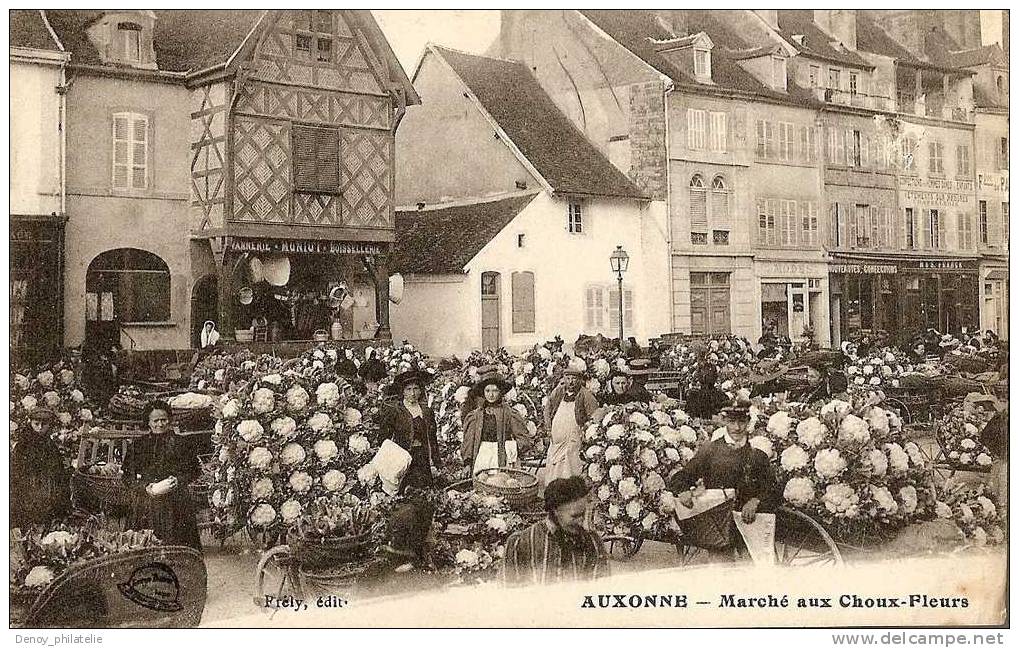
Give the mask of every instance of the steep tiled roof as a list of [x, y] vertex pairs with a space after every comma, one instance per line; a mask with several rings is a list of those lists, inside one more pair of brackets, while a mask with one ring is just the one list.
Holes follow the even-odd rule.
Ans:
[[56, 51], [60, 51], [59, 47], [50, 34], [46, 27], [39, 10], [9, 10], [10, 22], [9, 34], [10, 38], [10, 46]]
[[[789, 81], [787, 93], [777, 92], [759, 81], [736, 62], [742, 54], [755, 48], [755, 44], [746, 42], [709, 11], [701, 10], [684, 11], [684, 26], [689, 35], [704, 31], [715, 44], [711, 54], [712, 80], [715, 85], [701, 87], [744, 92], [775, 101], [803, 106], [818, 105], [810, 92]], [[653, 41], [669, 40], [674, 37], [651, 10], [597, 10], [581, 12], [611, 37], [663, 74], [680, 84], [699, 85], [691, 73], [675, 65], [655, 49]]]
[[[833, 62], [870, 69], [874, 67], [853, 51], [837, 49], [831, 45], [831, 40], [836, 40], [834, 36], [827, 33], [816, 24], [813, 19], [813, 10], [782, 10], [778, 12], [779, 32], [784, 39], [804, 54], [821, 58]], [[803, 39], [794, 39], [798, 34]]]
[[408, 274], [461, 274], [465, 265], [533, 200], [537, 193], [486, 202], [426, 210], [396, 211], [396, 240], [390, 258], [390, 271]]
[[529, 69], [523, 63], [468, 54], [437, 46], [431, 46], [433, 51], [440, 55], [527, 160], [557, 193], [642, 199], [647, 196], [607, 159], [558, 108], [545, 92]]
[[[263, 10], [160, 10], [152, 12], [156, 15], [153, 45], [159, 70], [167, 72], [197, 72], [226, 63], [238, 49], [267, 12]], [[46, 10], [48, 19], [67, 50], [72, 53], [72, 63], [102, 65], [99, 53], [88, 39], [87, 28], [106, 12], [91, 10]], [[381, 58], [390, 62], [391, 77], [405, 88], [409, 104], [420, 104], [420, 99], [382, 32], [368, 10], [348, 10], [360, 23], [364, 34]]]
[[954, 66], [963, 68], [974, 67], [990, 64], [995, 64], [1007, 66], [1008, 62], [1000, 45], [996, 44], [990, 45], [968, 50], [950, 52], [950, 61]]
[[[160, 70], [174, 72], [194, 72], [226, 61], [240, 45], [264, 11], [258, 10], [161, 10], [154, 12], [157, 16], [153, 41], [157, 64]], [[68, 51], [72, 52], [72, 62], [95, 65], [102, 64], [99, 53], [88, 39], [86, 29], [103, 15], [104, 11], [82, 10], [47, 10], [47, 17]]]

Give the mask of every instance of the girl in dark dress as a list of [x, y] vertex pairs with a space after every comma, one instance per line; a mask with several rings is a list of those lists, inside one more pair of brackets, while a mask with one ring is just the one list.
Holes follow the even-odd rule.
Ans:
[[409, 370], [395, 376], [394, 383], [403, 400], [394, 405], [385, 405], [380, 412], [380, 435], [382, 439], [390, 439], [411, 454], [411, 463], [401, 483], [401, 492], [411, 487], [428, 488], [433, 485], [433, 477], [438, 475], [441, 465], [437, 436], [437, 425], [433, 411], [422, 402], [424, 387], [434, 378], [425, 371]]
[[472, 467], [472, 475], [486, 469], [509, 466], [518, 468], [519, 458], [532, 444], [525, 421], [521, 415], [503, 399], [512, 386], [503, 378], [496, 367], [490, 365], [479, 368], [477, 379], [471, 389], [467, 403], [470, 408], [463, 416], [463, 440], [461, 448], [461, 456], [465, 463]]
[[[132, 492], [133, 505], [128, 520], [128, 527], [134, 529], [152, 529], [157, 537], [167, 544], [189, 546], [201, 551], [202, 549], [195, 511], [187, 486], [201, 474], [197, 458], [173, 432], [170, 426], [171, 407], [163, 401], [154, 401], [147, 404], [143, 411], [143, 419], [147, 422], [150, 433], [133, 441], [126, 454], [123, 469], [125, 482]], [[160, 494], [156, 485], [168, 479], [170, 490]]]
[[70, 507], [70, 495], [69, 478], [59, 451], [50, 434], [54, 413], [46, 408], [38, 408], [30, 413], [30, 425], [19, 428], [11, 457], [10, 474], [10, 528], [22, 528], [34, 524], [46, 524], [67, 514]]

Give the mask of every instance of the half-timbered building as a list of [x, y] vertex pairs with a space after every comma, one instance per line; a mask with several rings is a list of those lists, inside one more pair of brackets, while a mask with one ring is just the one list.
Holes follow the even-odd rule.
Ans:
[[389, 336], [387, 255], [394, 237], [395, 131], [408, 106], [421, 102], [369, 11], [339, 10], [227, 11], [119, 11], [47, 11], [55, 30], [71, 51], [69, 150], [68, 266], [65, 307], [69, 345], [76, 345], [92, 335], [138, 349], [185, 348], [195, 343], [204, 320], [214, 320], [224, 338], [310, 339], [316, 331], [340, 323], [344, 338]]

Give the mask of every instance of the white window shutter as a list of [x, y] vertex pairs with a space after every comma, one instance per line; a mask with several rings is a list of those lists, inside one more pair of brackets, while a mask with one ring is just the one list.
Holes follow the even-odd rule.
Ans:
[[147, 130], [148, 120], [141, 116], [133, 116], [132, 140], [131, 144], [132, 188], [143, 189], [147, 187]]
[[113, 116], [112, 136], [113, 142], [113, 160], [112, 177], [113, 187], [123, 189], [128, 188], [130, 179], [130, 121], [127, 114], [118, 114]]

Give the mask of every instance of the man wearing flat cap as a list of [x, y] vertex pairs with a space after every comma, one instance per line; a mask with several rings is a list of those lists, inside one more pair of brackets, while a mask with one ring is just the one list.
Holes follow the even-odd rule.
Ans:
[[701, 479], [706, 489], [736, 489], [736, 509], [741, 511], [743, 520], [748, 524], [753, 522], [758, 512], [773, 512], [777, 504], [777, 487], [768, 456], [762, 451], [749, 445], [750, 412], [748, 404], [743, 403], [722, 410], [725, 427], [716, 430], [710, 443], [702, 445], [686, 466], [670, 478], [669, 486], [679, 504], [689, 508], [693, 505], [692, 491]]
[[11, 455], [10, 474], [10, 528], [23, 527], [33, 524], [46, 524], [65, 515], [70, 507], [70, 489], [69, 478], [59, 451], [50, 434], [56, 416], [50, 409], [36, 408], [29, 415], [29, 426], [22, 425], [16, 432], [16, 443]]

